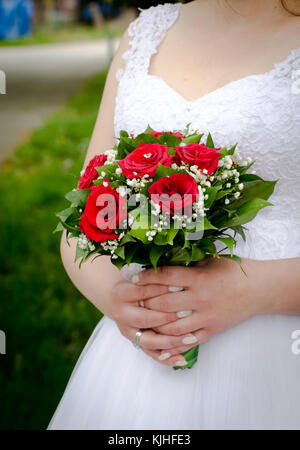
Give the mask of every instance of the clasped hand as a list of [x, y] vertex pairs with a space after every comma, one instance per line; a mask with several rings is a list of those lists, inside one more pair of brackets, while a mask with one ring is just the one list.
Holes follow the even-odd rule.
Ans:
[[[132, 342], [138, 329], [144, 329], [140, 341], [141, 349], [148, 355], [158, 361], [169, 366], [186, 364], [185, 358], [180, 354], [199, 344], [203, 343], [218, 333], [230, 328], [254, 315], [266, 312], [266, 306], [265, 296], [260, 284], [260, 261], [244, 259], [243, 266], [248, 276], [243, 273], [237, 263], [224, 258], [217, 259], [209, 258], [193, 267], [168, 266], [159, 268], [156, 273], [153, 269], [143, 271], [138, 275], [134, 275], [131, 281], [122, 281], [115, 285], [112, 291], [112, 317], [116, 322], [122, 334]], [[144, 308], [139, 305], [143, 300]]]

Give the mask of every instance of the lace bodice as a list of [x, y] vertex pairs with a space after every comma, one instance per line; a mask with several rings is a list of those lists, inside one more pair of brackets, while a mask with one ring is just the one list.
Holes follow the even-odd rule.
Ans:
[[121, 128], [133, 133], [140, 133], [150, 124], [153, 129], [162, 130], [183, 129], [190, 121], [192, 129], [212, 134], [216, 145], [223, 145], [227, 142], [234, 144], [238, 141], [240, 154], [256, 159], [255, 168], [257, 173], [266, 179], [279, 179], [271, 200], [275, 206], [262, 210], [254, 221], [247, 225], [249, 231], [246, 244], [239, 242], [236, 253], [242, 256], [260, 259], [282, 258], [300, 256], [300, 186], [298, 173], [300, 166], [300, 48], [292, 51], [289, 56], [266, 73], [248, 76], [232, 82], [193, 101], [186, 100], [161, 78], [148, 73], [151, 57], [156, 52], [167, 31], [177, 19], [182, 3], [160, 5], [140, 11], [140, 16], [129, 25], [130, 49], [124, 53], [125, 67], [117, 72], [118, 88], [115, 111], [115, 135], [119, 136]]

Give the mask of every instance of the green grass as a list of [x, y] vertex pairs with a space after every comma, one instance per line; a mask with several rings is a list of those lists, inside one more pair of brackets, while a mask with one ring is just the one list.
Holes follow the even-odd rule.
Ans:
[[95, 120], [101, 93], [104, 86], [106, 73], [102, 73], [88, 83], [86, 87], [69, 101], [66, 106], [46, 122], [44, 126], [33, 134], [30, 141], [17, 148], [13, 157], [3, 165], [0, 171], [0, 256], [0, 330], [5, 331], [7, 339], [7, 355], [0, 355], [0, 429], [45, 429], [62, 394], [73, 367], [85, 343], [101, 315], [75, 288], [64, 271], [59, 254], [59, 235], [51, 233], [56, 225], [55, 213], [65, 207], [64, 194], [74, 187], [85, 155]]
[[32, 35], [20, 38], [12, 41], [6, 40], [0, 40], [0, 47], [15, 46], [20, 46], [44, 44], [81, 41], [105, 39], [108, 35], [108, 33], [113, 37], [120, 37], [124, 31], [123, 29], [116, 29], [116, 27], [106, 24], [100, 29], [95, 28], [92, 26], [80, 25], [71, 23], [69, 24], [53, 24], [45, 24], [37, 25], [33, 30]]

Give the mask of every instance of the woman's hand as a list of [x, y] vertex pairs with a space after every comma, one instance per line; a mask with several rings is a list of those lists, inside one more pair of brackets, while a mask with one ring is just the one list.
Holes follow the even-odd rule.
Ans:
[[153, 311], [174, 313], [185, 310], [188, 316], [154, 328], [155, 331], [168, 336], [176, 336], [180, 339], [187, 335], [190, 337], [186, 341], [190, 345], [182, 345], [166, 350], [151, 352], [151, 356], [157, 359], [162, 357], [167, 359], [173, 355], [177, 355], [207, 340], [211, 337], [255, 315], [271, 311], [271, 300], [275, 298], [274, 288], [270, 281], [274, 284], [274, 261], [259, 261], [247, 259], [243, 259], [243, 267], [248, 276], [243, 273], [237, 263], [224, 258], [217, 259], [209, 258], [196, 266], [188, 268], [180, 267], [162, 267], [156, 272], [152, 269], [142, 272], [132, 279], [143, 289], [158, 285], [183, 287], [185, 291], [169, 293], [162, 293], [158, 296], [152, 295], [151, 299], [144, 301], [145, 307]]
[[[146, 301], [154, 296], [157, 300], [160, 296], [166, 296], [170, 291], [169, 286], [152, 283], [148, 286], [138, 286], [125, 280], [116, 284], [112, 289], [110, 298], [111, 306], [111, 312], [110, 316], [117, 324], [122, 334], [133, 343], [136, 332], [140, 329], [144, 329], [140, 341], [141, 348], [149, 355], [159, 360], [165, 358], [160, 356], [162, 350], [166, 353], [170, 349], [180, 346], [183, 338], [191, 338], [191, 334], [187, 333], [183, 336], [172, 336], [167, 333], [161, 334], [156, 333], [153, 329], [162, 326], [166, 326], [177, 320], [180, 315], [175, 312], [157, 311], [144, 308], [139, 305], [139, 301]], [[178, 365], [185, 365], [186, 361], [180, 354], [169, 358], [164, 363], [171, 366]]]

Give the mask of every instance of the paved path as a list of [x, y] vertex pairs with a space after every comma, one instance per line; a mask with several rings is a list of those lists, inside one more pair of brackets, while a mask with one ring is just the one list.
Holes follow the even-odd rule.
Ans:
[[18, 143], [27, 138], [33, 129], [41, 125], [46, 117], [52, 113], [65, 102], [68, 97], [80, 87], [82, 83], [94, 74], [107, 67], [112, 52], [116, 49], [118, 42], [114, 40], [111, 50], [106, 41], [90, 41], [86, 42], [3, 48], [0, 48], [0, 69], [6, 73], [6, 95], [0, 95], [0, 162], [5, 159]]

